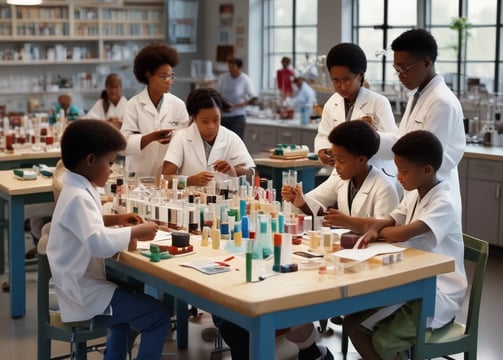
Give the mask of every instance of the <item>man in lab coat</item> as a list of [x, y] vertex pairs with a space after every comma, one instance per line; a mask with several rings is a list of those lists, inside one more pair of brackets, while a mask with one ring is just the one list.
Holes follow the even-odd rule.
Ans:
[[455, 95], [447, 86], [442, 76], [437, 74], [435, 70], [435, 63], [438, 51], [436, 41], [430, 33], [423, 29], [415, 29], [404, 32], [392, 42], [391, 47], [394, 52], [394, 61], [393, 66], [402, 84], [409, 90], [416, 90], [413, 96], [409, 99], [406, 109], [399, 126], [399, 132], [400, 136], [415, 130], [427, 130], [435, 134], [441, 142], [444, 148], [443, 161], [438, 173], [439, 177], [447, 182], [461, 210], [461, 200], [457, 165], [463, 156], [466, 143], [463, 122], [463, 114], [461, 104]]

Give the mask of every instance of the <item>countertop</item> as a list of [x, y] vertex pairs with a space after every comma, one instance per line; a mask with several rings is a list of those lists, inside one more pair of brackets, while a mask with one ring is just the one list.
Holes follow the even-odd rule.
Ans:
[[464, 156], [466, 158], [480, 159], [493, 160], [503, 160], [503, 147], [493, 146], [486, 146], [479, 144], [467, 144]]

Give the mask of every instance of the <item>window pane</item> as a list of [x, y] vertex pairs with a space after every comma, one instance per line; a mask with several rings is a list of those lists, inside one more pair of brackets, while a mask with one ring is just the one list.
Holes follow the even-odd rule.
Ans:
[[296, 35], [296, 52], [300, 52], [303, 53], [307, 52], [312, 53], [316, 53], [317, 49], [317, 28], [310, 28], [303, 27], [297, 28]]
[[443, 28], [434, 28], [430, 30], [437, 42], [438, 50], [438, 61], [457, 61], [457, 46], [458, 38], [457, 31], [445, 27]]
[[458, 17], [459, 11], [458, 1], [446, 0], [431, 0], [431, 25], [446, 25], [451, 23], [452, 19]]
[[470, 23], [475, 24], [496, 24], [497, 0], [468, 0], [468, 19]]
[[384, 0], [359, 0], [359, 13], [358, 17], [360, 26], [371, 25], [382, 24], [384, 20]]
[[378, 87], [382, 82], [382, 66], [380, 62], [376, 61], [377, 62], [368, 62], [367, 65], [367, 70], [365, 76], [366, 80], [368, 81], [372, 88], [377, 89]]
[[293, 21], [293, 0], [276, 0], [274, 3], [275, 10], [274, 15], [274, 25], [291, 25]]
[[274, 47], [275, 52], [287, 52], [291, 53], [292, 51], [293, 28], [277, 28], [274, 32], [274, 39], [275, 49]]
[[316, 25], [318, 21], [317, 0], [302, 0], [296, 2], [296, 21], [297, 25]]
[[481, 84], [485, 84], [489, 92], [494, 91], [494, 86], [493, 77], [494, 71], [495, 73], [494, 63], [467, 63], [466, 70], [467, 78], [480, 78]]
[[390, 25], [401, 26], [414, 26], [417, 21], [417, 9], [416, 0], [389, 0], [388, 15], [388, 22]]
[[366, 55], [367, 59], [377, 60], [376, 54], [376, 50], [377, 51], [382, 49], [383, 36], [383, 32], [372, 29], [363, 28], [359, 30], [359, 46], [362, 48]]
[[476, 60], [490, 60], [494, 61], [495, 57], [496, 31], [494, 27], [489, 28], [474, 28], [470, 30], [471, 36], [468, 37], [467, 50], [467, 61]]

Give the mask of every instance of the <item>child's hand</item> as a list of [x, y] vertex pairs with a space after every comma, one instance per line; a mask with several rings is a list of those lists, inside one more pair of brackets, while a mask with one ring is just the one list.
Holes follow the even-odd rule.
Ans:
[[171, 141], [173, 134], [173, 130], [171, 129], [164, 129], [156, 131], [152, 132], [156, 135], [154, 135], [157, 141], [162, 144], [167, 144]]
[[329, 149], [322, 149], [318, 151], [318, 158], [321, 163], [325, 165], [333, 167], [335, 164], [335, 160], [332, 156], [331, 150]]
[[366, 233], [362, 235], [362, 240], [360, 243], [359, 247], [360, 249], [365, 248], [367, 248], [369, 243], [374, 241], [378, 239], [379, 233], [375, 230], [371, 229], [366, 232]]
[[124, 226], [130, 226], [139, 224], [143, 223], [143, 219], [138, 215], [133, 213], [124, 213], [126, 214], [121, 214], [117, 215], [117, 225]]
[[227, 174], [232, 177], [233, 177], [237, 176], [236, 171], [235, 171], [233, 166], [227, 161], [223, 160], [218, 160], [213, 163], [213, 167], [215, 171], [222, 173]]
[[144, 222], [146, 223], [139, 224], [132, 227], [131, 232], [131, 239], [134, 239], [140, 241], [148, 241], [153, 240], [155, 236], [159, 227], [156, 223], [152, 222]]
[[208, 184], [213, 178], [214, 176], [213, 174], [209, 172], [204, 171], [189, 177], [189, 185], [196, 186], [204, 186]]
[[293, 201], [295, 198], [295, 189], [291, 186], [287, 184], [286, 184], [282, 186], [281, 191], [281, 195], [283, 199], [284, 200], [288, 202], [293, 202]]
[[338, 210], [336, 209], [330, 208], [324, 213], [323, 222], [323, 226], [344, 226], [345, 222], [345, 220], [348, 216], [344, 214]]

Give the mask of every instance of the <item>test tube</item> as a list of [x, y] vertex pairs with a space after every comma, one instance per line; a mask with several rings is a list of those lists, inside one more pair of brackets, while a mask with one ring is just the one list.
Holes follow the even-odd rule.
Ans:
[[293, 187], [295, 188], [295, 187], [297, 183], [297, 171], [295, 170], [290, 169], [288, 172], [288, 184]]

